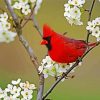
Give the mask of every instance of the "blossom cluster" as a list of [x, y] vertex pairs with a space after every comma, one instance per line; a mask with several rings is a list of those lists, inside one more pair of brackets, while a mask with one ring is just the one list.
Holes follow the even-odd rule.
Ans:
[[3, 14], [0, 14], [0, 42], [4, 42], [8, 43], [14, 40], [14, 39], [17, 34], [14, 32], [10, 31], [11, 27], [11, 25], [8, 20], [8, 15], [5, 11]]
[[34, 84], [30, 84], [27, 80], [26, 82], [21, 82], [21, 79], [16, 80], [18, 81], [12, 80], [11, 84], [9, 84], [8, 83], [7, 88], [4, 89], [4, 90], [0, 88], [0, 100], [2, 99], [5, 100], [32, 100], [33, 96], [32, 97], [33, 92], [36, 88]]
[[[21, 12], [23, 15], [28, 15], [29, 13], [31, 13], [31, 9], [33, 9], [34, 6], [35, 5], [35, 9], [34, 9], [35, 14], [37, 14], [38, 10], [40, 7], [41, 6], [42, 0], [14, 0], [14, 1], [11, 1], [11, 5], [12, 5], [13, 9], [17, 9], [17, 11], [19, 10], [19, 12]], [[20, 14], [17, 12], [17, 14]], [[36, 5], [35, 4], [36, 4]]]
[[91, 34], [91, 35], [96, 37], [98, 42], [99, 40], [100, 42], [100, 17], [97, 17], [99, 18], [95, 18], [94, 20], [88, 22], [88, 26], [86, 28]]
[[[42, 72], [44, 74], [44, 78], [48, 78], [46, 77], [51, 76], [58, 78], [62, 76], [64, 72], [65, 73], [70, 67], [73, 67], [71, 66], [75, 63], [70, 63], [69, 65], [65, 64], [57, 63], [52, 60], [49, 56], [46, 56], [46, 58], [42, 60], [41, 67], [40, 65], [38, 71], [39, 69], [40, 73]], [[73, 70], [69, 73], [73, 73], [75, 71]]]
[[27, 15], [31, 12], [31, 7], [33, 7], [33, 4], [37, 1], [35, 0], [13, 0], [15, 1], [11, 1], [11, 4], [14, 9], [16, 9], [20, 10], [22, 14]]
[[85, 2], [85, 0], [68, 0], [68, 3], [64, 4], [65, 10], [64, 15], [68, 21], [71, 25], [73, 24], [78, 25], [82, 25], [83, 23], [81, 20], [81, 13], [82, 15], [81, 9], [83, 6]]

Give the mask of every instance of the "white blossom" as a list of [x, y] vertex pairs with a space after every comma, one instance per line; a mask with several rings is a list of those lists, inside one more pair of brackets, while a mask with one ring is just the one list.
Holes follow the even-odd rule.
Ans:
[[33, 91], [32, 90], [24, 89], [25, 90], [21, 91], [21, 95], [24, 97], [20, 100], [26, 99], [24, 100], [31, 100], [32, 99], [32, 95]]
[[2, 27], [2, 29], [5, 30], [9, 30], [11, 28], [11, 24], [9, 22], [5, 21], [3, 21], [2, 23], [1, 21]]
[[0, 88], [0, 99], [5, 97], [4, 91]]
[[96, 37], [99, 37], [100, 33], [100, 29], [97, 25], [97, 28], [96, 26], [92, 32], [92, 35]]
[[9, 30], [11, 27], [11, 25], [8, 21], [8, 17], [7, 13], [4, 12], [3, 14], [0, 14], [0, 29], [5, 30]]
[[[23, 15], [29, 15], [27, 14], [31, 13], [31, 7], [35, 2], [36, 3], [35, 10], [34, 8], [34, 12], [36, 15], [38, 11], [41, 6], [42, 2], [42, 0], [18, 0], [12, 5], [13, 9], [16, 9], [21, 11]], [[11, 1], [10, 0], [10, 2], [11, 2]], [[31, 5], [31, 4], [32, 4], [32, 5]]]
[[[58, 77], [58, 78], [62, 76], [62, 74], [66, 72], [73, 64], [74, 63], [68, 64], [70, 65], [65, 64], [57, 63], [52, 60], [49, 56], [46, 56], [45, 59], [42, 60], [41, 66], [39, 66], [38, 70], [41, 71], [39, 72], [44, 74], [44, 78], [46, 78], [50, 76], [57, 77]], [[74, 71], [73, 70], [69, 73], [73, 73]]]
[[28, 4], [22, 7], [22, 12], [24, 15], [28, 15], [31, 11], [30, 6]]
[[8, 84], [6, 89], [4, 90], [7, 92], [8, 92], [12, 91], [13, 87], [13, 85], [12, 84]]
[[100, 17], [97, 18], [91, 22], [94, 23], [96, 25], [100, 25]]
[[15, 98], [11, 95], [9, 96], [5, 96], [3, 100], [20, 100], [20, 98]]
[[14, 41], [15, 36], [16, 38], [17, 33], [6, 30], [0, 30], [0, 42], [10, 43], [10, 42]]
[[97, 41], [100, 41], [100, 17], [97, 18], [96, 18], [93, 20], [88, 22], [88, 24], [86, 28], [91, 34], [92, 36], [96, 37]]
[[36, 89], [35, 85], [34, 84], [30, 84], [27, 80], [25, 83], [22, 83], [21, 81], [20, 86], [22, 89], [28, 89], [33, 90], [31, 89]]
[[[65, 8], [65, 12], [64, 15], [68, 21], [72, 25], [72, 24], [75, 24], [75, 25], [81, 25], [84, 24], [80, 21], [81, 12], [79, 8], [75, 6], [73, 8], [68, 7], [66, 4], [65, 7], [68, 7], [68, 9], [67, 8]], [[69, 10], [68, 10], [69, 9]]]
[[64, 4], [65, 8], [64, 16], [67, 17], [71, 17], [70, 12], [70, 8], [71, 10], [70, 4]]
[[29, 84], [29, 89], [32, 90], [36, 89], [35, 85], [33, 84]]
[[6, 12], [2, 13], [4, 14], [0, 14], [0, 20], [1, 22], [6, 21], [8, 20], [8, 16]]
[[20, 94], [21, 88], [16, 86], [13, 86], [12, 90], [10, 92], [13, 96], [13, 98], [16, 98], [20, 96]]
[[11, 25], [8, 21], [8, 17], [7, 13], [4, 12], [3, 14], [0, 14], [0, 42], [10, 43], [10, 42], [14, 41], [15, 37], [16, 37], [17, 33], [10, 31], [11, 27]]
[[12, 84], [15, 85], [19, 84], [21, 81], [20, 77], [16, 82], [16, 80], [12, 80]]
[[26, 15], [27, 15], [32, 12], [31, 11], [32, 5], [38, 0], [18, 0], [12, 5], [13, 9], [15, 9], [20, 10], [21, 14]]
[[66, 17], [66, 18], [71, 25], [73, 24], [78, 25], [83, 25], [83, 22], [80, 21], [80, 19], [76, 19], [71, 17]]
[[82, 14], [80, 7], [82, 7], [85, 2], [85, 0], [68, 0], [68, 3], [64, 4], [65, 9], [64, 16], [72, 26], [72, 24], [79, 25], [83, 25], [83, 22], [81, 20], [81, 12]]
[[95, 27], [95, 23], [89, 21], [88, 24], [89, 25], [85, 28], [88, 29], [86, 30], [93, 31], [94, 27]]
[[12, 7], [16, 9], [21, 9], [22, 7], [22, 3], [16, 2], [15, 3]]
[[32, 96], [34, 89], [36, 89], [35, 85], [33, 84], [31, 84], [27, 81], [23, 83], [22, 81], [21, 83], [21, 79], [16, 79], [18, 80], [12, 80], [11, 84], [8, 84], [6, 88], [3, 90], [0, 88], [0, 100], [32, 100], [33, 98], [33, 94]]
[[68, 65], [64, 64], [60, 64], [59, 71], [59, 72], [63, 72], [61, 73], [66, 72], [67, 68], [68, 70]]
[[80, 18], [81, 14], [81, 12], [79, 8], [75, 6], [74, 7], [70, 9], [70, 14], [72, 18], [76, 18], [76, 19]]
[[49, 75], [49, 69], [45, 69], [43, 70], [44, 78], [47, 78]]
[[39, 69], [39, 74], [42, 73], [43, 69], [43, 66], [39, 66], [38, 71]]
[[68, 3], [75, 6], [82, 7], [85, 2], [85, 0], [68, 0]]
[[82, 64], [81, 60], [78, 65], [79, 66], [83, 65]]
[[97, 41], [100, 41], [100, 34], [97, 38]]

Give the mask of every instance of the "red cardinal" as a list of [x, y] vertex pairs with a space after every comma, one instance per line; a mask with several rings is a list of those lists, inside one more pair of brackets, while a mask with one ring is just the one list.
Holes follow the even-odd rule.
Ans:
[[66, 37], [55, 32], [47, 25], [45, 24], [43, 27], [43, 39], [41, 43], [41, 45], [46, 45], [46, 46], [48, 49], [48, 54], [52, 59], [53, 60], [59, 63], [66, 63], [68, 64], [74, 62], [80, 57], [83, 55], [86, 50], [88, 46], [92, 46], [96, 44], [95, 43], [89, 44], [88, 45], [85, 41], [81, 40], [77, 40]]

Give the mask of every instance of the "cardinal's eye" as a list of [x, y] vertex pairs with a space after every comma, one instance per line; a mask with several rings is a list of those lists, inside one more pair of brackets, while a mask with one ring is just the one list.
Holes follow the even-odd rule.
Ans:
[[46, 40], [46, 38], [42, 38], [45, 40]]
[[51, 36], [47, 37], [42, 38], [45, 40], [50, 41], [51, 37]]

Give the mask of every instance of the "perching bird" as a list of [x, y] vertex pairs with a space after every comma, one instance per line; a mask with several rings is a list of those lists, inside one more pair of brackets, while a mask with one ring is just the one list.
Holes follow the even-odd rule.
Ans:
[[43, 41], [42, 39], [41, 45], [46, 45], [46, 46], [48, 49], [48, 54], [51, 58], [52, 60], [57, 62], [60, 63], [66, 63], [68, 64], [74, 62], [83, 55], [86, 50], [88, 46], [92, 46], [96, 44], [94, 43], [88, 44], [83, 40], [77, 40], [66, 37], [55, 32], [47, 25], [45, 24], [43, 27]]

